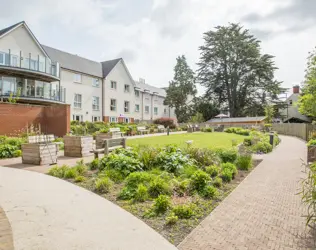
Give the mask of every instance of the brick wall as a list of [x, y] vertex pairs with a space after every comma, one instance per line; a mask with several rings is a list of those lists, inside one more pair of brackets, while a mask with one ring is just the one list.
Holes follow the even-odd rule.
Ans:
[[26, 132], [27, 128], [33, 126], [41, 128], [41, 132], [48, 134], [53, 134], [57, 136], [62, 136], [70, 131], [70, 106], [68, 105], [41, 106], [37, 105], [15, 104], [5, 103], [0, 103], [0, 135], [17, 135], [23, 132]]

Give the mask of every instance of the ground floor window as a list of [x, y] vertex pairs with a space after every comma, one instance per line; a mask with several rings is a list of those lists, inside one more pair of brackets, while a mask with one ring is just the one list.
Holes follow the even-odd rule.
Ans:
[[93, 122], [97, 122], [101, 120], [100, 117], [101, 116], [92, 116], [92, 120]]
[[116, 117], [110, 117], [110, 122], [113, 123], [117, 123], [118, 122], [118, 118]]
[[124, 120], [125, 123], [130, 123], [130, 120], [132, 119], [125, 117]]
[[78, 115], [74, 114], [73, 116], [73, 120], [76, 121], [81, 121], [79, 122], [83, 121], [83, 115]]

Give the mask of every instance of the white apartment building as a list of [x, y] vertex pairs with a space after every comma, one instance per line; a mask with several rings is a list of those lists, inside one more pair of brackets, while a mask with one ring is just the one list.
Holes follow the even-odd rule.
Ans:
[[86, 121], [123, 122], [127, 123], [145, 121], [150, 122], [157, 118], [164, 117], [176, 118], [174, 110], [163, 104], [166, 93], [164, 89], [148, 85], [144, 80], [134, 81], [125, 63], [122, 58], [101, 62], [94, 61], [40, 44], [24, 21], [0, 30], [0, 98], [7, 98], [11, 95], [20, 95], [19, 102], [46, 104], [70, 104], [70, 116], [71, 120]]

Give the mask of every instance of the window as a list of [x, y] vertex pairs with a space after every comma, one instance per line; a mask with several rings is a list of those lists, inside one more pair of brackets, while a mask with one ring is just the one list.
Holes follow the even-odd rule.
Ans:
[[92, 86], [95, 87], [99, 87], [100, 84], [99, 79], [93, 78]]
[[124, 101], [124, 112], [127, 113], [129, 112], [129, 102], [128, 101]]
[[145, 113], [149, 113], [149, 106], [145, 106]]
[[81, 74], [74, 74], [74, 82], [79, 83], [81, 83]]
[[117, 123], [118, 122], [118, 118], [116, 117], [110, 117], [110, 122], [113, 123]]
[[73, 118], [73, 120], [78, 121], [83, 121], [83, 115], [75, 115], [74, 113]]
[[93, 96], [92, 101], [92, 106], [93, 110], [99, 110], [99, 97]]
[[130, 85], [125, 84], [124, 87], [124, 92], [130, 92]]
[[140, 105], [139, 104], [135, 104], [135, 112], [139, 112], [140, 110]]
[[100, 121], [100, 116], [92, 116], [92, 122], [96, 122]]
[[164, 114], [167, 114], [167, 109], [165, 107], [164, 112]]
[[112, 111], [116, 111], [116, 99], [111, 99], [110, 106], [110, 110]]
[[37, 61], [32, 59], [30, 61], [30, 69], [35, 70], [37, 70]]
[[154, 107], [154, 115], [158, 115], [158, 107]]
[[75, 94], [74, 99], [74, 107], [77, 108], [81, 108], [82, 104], [82, 95], [80, 94]]
[[111, 81], [111, 89], [117, 89], [117, 82], [113, 81]]
[[[18, 66], [18, 56], [12, 55], [11, 56], [11, 66], [16, 67]], [[1, 61], [0, 63], [1, 65]]]
[[0, 65], [5, 65], [5, 53], [1, 52], [0, 53]]
[[125, 117], [124, 120], [125, 123], [130, 123], [130, 118]]
[[135, 90], [135, 95], [137, 98], [141, 95], [140, 94], [139, 90]]

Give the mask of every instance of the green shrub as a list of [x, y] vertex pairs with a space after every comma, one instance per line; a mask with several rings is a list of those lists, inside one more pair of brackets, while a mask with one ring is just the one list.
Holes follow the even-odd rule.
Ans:
[[165, 195], [159, 195], [154, 201], [153, 207], [153, 211], [157, 214], [164, 214], [171, 206], [171, 202], [169, 197]]
[[223, 180], [219, 177], [215, 177], [217, 178], [214, 178], [213, 183], [212, 181], [213, 186], [217, 188], [221, 188], [223, 184]]
[[180, 170], [180, 173], [181, 177], [185, 178], [189, 178], [199, 169], [194, 165], [187, 165], [183, 167], [184, 168]]
[[264, 153], [264, 154], [272, 152], [273, 148], [271, 144], [269, 142], [263, 141], [258, 142], [256, 145], [254, 145], [252, 149], [253, 149], [254, 152], [259, 153]]
[[178, 205], [173, 207], [172, 212], [180, 219], [188, 219], [195, 215], [195, 206], [192, 204], [188, 205], [182, 204], [184, 205]]
[[209, 132], [209, 133], [213, 132], [213, 129], [210, 127], [207, 128], [206, 129], [205, 127], [204, 132]]
[[207, 186], [211, 179], [209, 175], [205, 172], [201, 170], [198, 170], [192, 175], [191, 180], [191, 184], [193, 189], [199, 191], [201, 191]]
[[[311, 139], [307, 144], [307, 146], [316, 146], [316, 139]], [[315, 134], [316, 134], [316, 133], [315, 132]]]
[[185, 152], [199, 164], [199, 165], [204, 166], [215, 165], [219, 164], [221, 160], [218, 154], [213, 150], [205, 148], [193, 148], [191, 147], [187, 149], [186, 148], [187, 152]]
[[15, 152], [18, 148], [15, 146], [7, 144], [3, 144], [5, 145], [0, 145], [0, 159], [6, 158], [10, 158], [14, 157], [14, 154]]
[[67, 179], [72, 179], [76, 177], [77, 175], [78, 177], [78, 173], [75, 167], [71, 168], [69, 168], [64, 174], [64, 178]]
[[237, 168], [241, 170], [246, 170], [247, 172], [250, 168], [251, 170], [252, 164], [252, 155], [239, 155], [237, 159], [236, 164]]
[[13, 154], [13, 157], [21, 157], [22, 155], [22, 151], [20, 150], [15, 150]]
[[246, 146], [251, 146], [252, 144], [252, 139], [250, 138], [245, 138], [243, 144]]
[[83, 160], [79, 160], [81, 161], [77, 161], [75, 168], [78, 174], [81, 175], [85, 174], [87, 171], [87, 167], [84, 163]]
[[48, 172], [49, 175], [59, 178], [65, 178], [66, 171], [67, 173], [70, 168], [66, 165], [61, 166], [63, 167], [56, 166], [51, 168]]
[[10, 144], [9, 145], [17, 147], [17, 149], [21, 149], [21, 144], [24, 143], [25, 143], [25, 139], [16, 137], [7, 137], [7, 138], [4, 143], [6, 144]]
[[226, 162], [228, 163], [222, 163], [221, 166], [222, 170], [223, 170], [227, 169], [232, 172], [232, 176], [234, 179], [234, 177], [238, 172], [236, 165], [235, 165], [232, 163]]
[[214, 165], [210, 166], [205, 168], [205, 172], [207, 173], [213, 178], [217, 176], [218, 176], [218, 175], [220, 172], [220, 168], [218, 166]]
[[209, 186], [205, 186], [203, 190], [200, 193], [201, 196], [208, 199], [213, 199], [217, 197], [218, 195], [218, 191], [214, 186], [208, 185]]
[[217, 151], [219, 155], [220, 159], [221, 157], [222, 162], [227, 163], [227, 162], [234, 163], [236, 161], [237, 157], [238, 153], [237, 155], [237, 150], [233, 149], [218, 149]]
[[129, 200], [134, 198], [136, 191], [136, 189], [132, 189], [128, 187], [126, 187], [122, 188], [122, 189], [118, 195], [118, 199], [123, 200]]
[[99, 159], [97, 158], [98, 159], [94, 159], [90, 164], [90, 168], [91, 170], [95, 170], [99, 168]]
[[170, 215], [166, 217], [166, 225], [170, 226], [176, 224], [179, 219], [180, 218], [173, 213], [170, 214]]
[[154, 175], [146, 172], [133, 172], [135, 173], [131, 173], [126, 179], [126, 185], [127, 187], [136, 189], [139, 186], [137, 185], [149, 183], [150, 181], [154, 179]]
[[148, 191], [147, 187], [142, 184], [140, 184], [137, 188], [135, 193], [134, 196], [134, 200], [139, 202], [143, 202], [147, 200], [148, 198]]
[[139, 147], [138, 152], [138, 157], [139, 159], [142, 163], [144, 167], [144, 170], [150, 170], [155, 167], [155, 161], [157, 156], [159, 152], [159, 149], [151, 147], [145, 146], [147, 147]]
[[83, 176], [79, 176], [81, 175], [75, 177], [75, 182], [83, 182], [87, 179]]
[[168, 195], [171, 193], [171, 189], [168, 183], [166, 182], [161, 178], [157, 177], [149, 183], [148, 192], [150, 196], [150, 197], [155, 198], [159, 197], [158, 196], [163, 194]]
[[110, 189], [112, 185], [112, 183], [110, 179], [106, 177], [101, 177], [103, 178], [98, 178], [95, 182], [95, 191], [99, 192], [100, 193], [107, 193]]
[[223, 169], [221, 173], [221, 176], [220, 176], [224, 182], [230, 182], [232, 180], [233, 176], [233, 174], [231, 170], [227, 169]]
[[98, 175], [103, 176], [110, 178], [113, 182], [117, 183], [121, 183], [124, 179], [124, 176], [118, 171], [114, 169], [107, 169], [109, 170], [104, 170]]

